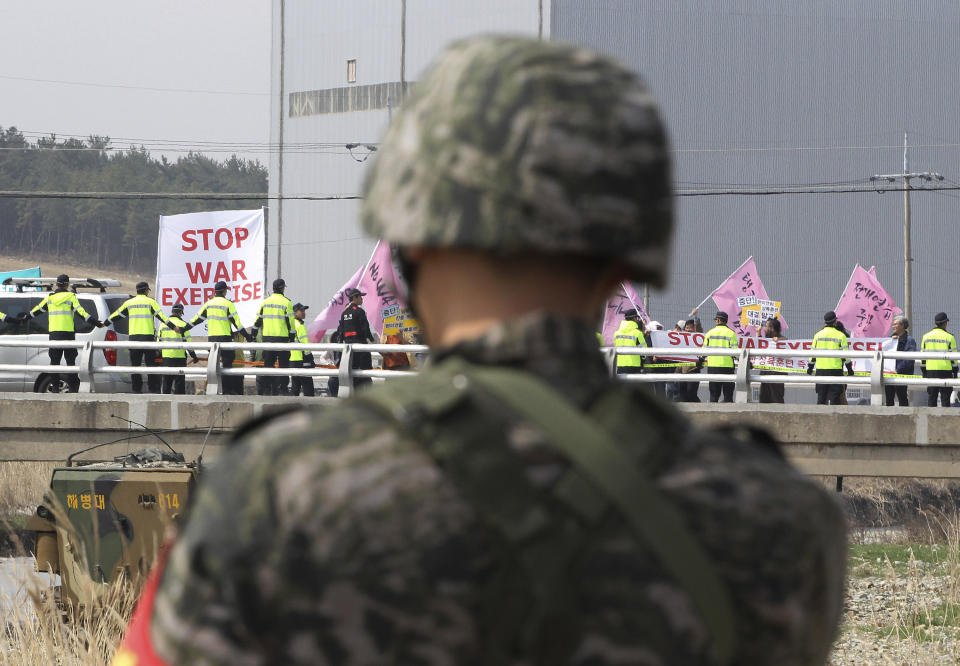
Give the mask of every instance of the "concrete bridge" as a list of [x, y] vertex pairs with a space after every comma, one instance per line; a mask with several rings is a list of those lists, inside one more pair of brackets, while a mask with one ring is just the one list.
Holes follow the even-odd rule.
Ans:
[[[214, 460], [224, 449], [232, 430], [252, 417], [292, 405], [325, 405], [335, 408], [336, 399], [244, 396], [137, 396], [130, 394], [8, 394], [0, 394], [0, 460], [64, 461], [73, 452], [97, 444], [120, 440], [77, 458], [106, 459], [147, 446], [164, 446], [157, 438], [123, 419], [135, 422], [155, 431], [190, 460], [198, 454], [206, 439], [205, 459]], [[679, 404], [697, 425], [726, 424], [753, 424], [769, 429], [783, 442], [785, 453], [807, 473], [820, 475], [960, 478], [960, 409], [916, 407], [900, 408], [861, 406], [770, 405], [764, 404]]]

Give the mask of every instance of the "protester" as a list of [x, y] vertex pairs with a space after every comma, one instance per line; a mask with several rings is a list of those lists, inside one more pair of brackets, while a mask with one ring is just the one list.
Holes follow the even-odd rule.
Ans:
[[[700, 402], [698, 394], [700, 382], [687, 381], [689, 382], [677, 382], [679, 390], [678, 401], [683, 402]], [[697, 332], [702, 332], [702, 327], [699, 323], [699, 319], [689, 319], [684, 322], [683, 331], [691, 334]], [[684, 374], [696, 374], [700, 373], [700, 368], [698, 363], [687, 363], [677, 368], [677, 372]]]
[[[891, 337], [897, 339], [896, 351], [901, 352], [917, 351], [917, 344], [915, 340], [909, 333], [909, 321], [903, 315], [896, 315], [893, 322]], [[909, 406], [908, 387], [904, 385], [885, 385], [886, 406], [894, 406], [895, 397], [901, 406]], [[915, 370], [915, 359], [896, 359], [895, 364], [895, 374], [902, 375], [912, 375]]]
[[[759, 400], [760, 403], [784, 403], [785, 387], [783, 383], [760, 383]], [[775, 341], [779, 341], [788, 339], [782, 333], [781, 324], [778, 318], [770, 318], [765, 322], [763, 332], [763, 337]], [[768, 370], [761, 370], [761, 375], [785, 375], [786, 373]]]

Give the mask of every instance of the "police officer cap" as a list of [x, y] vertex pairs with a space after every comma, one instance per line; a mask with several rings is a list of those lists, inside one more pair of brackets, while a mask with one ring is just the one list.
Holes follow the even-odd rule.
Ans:
[[939, 325], [950, 321], [946, 313], [945, 312], [941, 312], [936, 314], [934, 320], [935, 324]]
[[299, 302], [295, 303], [292, 308], [294, 311], [301, 310], [305, 310], [309, 308], [310, 307]]
[[272, 287], [274, 291], [285, 288], [285, 282], [283, 278], [278, 278], [273, 281]]
[[715, 319], [719, 320], [725, 323], [728, 321], [728, 315], [726, 312], [722, 311], [718, 311], [715, 316]]
[[628, 319], [632, 318], [640, 316], [637, 309], [629, 309], [625, 311], [624, 310], [623, 316]]
[[832, 324], [837, 321], [837, 317], [835, 311], [829, 311], [824, 314], [823, 319], [825, 324]]
[[172, 306], [171, 311], [172, 313], [177, 314], [182, 314], [184, 310], [184, 305], [181, 303], [177, 303]]
[[145, 281], [141, 281], [136, 284], [135, 288], [138, 293], [149, 291], [149, 284]]
[[345, 294], [349, 300], [357, 296], [365, 296], [366, 293], [354, 288], [350, 288], [345, 291]]
[[227, 291], [228, 287], [226, 282], [221, 280], [216, 283], [214, 287], [215, 292]]
[[59, 274], [56, 280], [57, 284], [65, 285], [70, 283], [70, 277], [66, 274]]

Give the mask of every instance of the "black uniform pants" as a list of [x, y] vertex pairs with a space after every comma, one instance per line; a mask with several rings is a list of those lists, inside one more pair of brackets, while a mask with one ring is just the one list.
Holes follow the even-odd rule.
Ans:
[[[844, 384], [816, 384], [817, 404], [824, 404], [837, 405], [842, 404], [841, 399], [844, 389]], [[843, 376], [843, 369], [823, 369], [817, 368], [815, 372], [816, 376], [835, 376], [839, 377]]]
[[[75, 365], [78, 354], [78, 349], [74, 348], [61, 348], [49, 347], [48, 354], [51, 365], [60, 365], [63, 358], [66, 362], [65, 365]], [[79, 376], [76, 374], [56, 374], [52, 377], [58, 393], [60, 385], [63, 381], [68, 382], [70, 392], [76, 392], [79, 387]], [[75, 340], [75, 332], [54, 331], [49, 333], [49, 340]]]
[[[720, 398], [722, 393], [723, 398], [722, 402], [728, 403], [733, 402], [733, 395], [735, 386], [735, 382], [718, 382], [712, 381], [708, 383], [709, 389], [710, 402], [721, 402]], [[735, 368], [731, 367], [711, 367], [707, 366], [707, 374], [735, 374]]]
[[[131, 365], [138, 367], [142, 365], [149, 367], [156, 367], [156, 361], [158, 354], [157, 349], [131, 349], [130, 353]], [[160, 375], [151, 374], [147, 376], [147, 385], [149, 393], [160, 393], [161, 389], [162, 380]], [[141, 374], [131, 374], [132, 389], [134, 393], [141, 393], [142, 389], [143, 379]], [[129, 335], [129, 341], [142, 342], [154, 342], [154, 336], [150, 335], [138, 335]]]
[[[941, 406], [950, 406], [950, 401], [951, 387], [943, 387], [931, 386], [927, 388], [928, 397], [927, 406], [937, 406], [937, 399], [939, 395]], [[948, 379], [952, 377], [952, 372], [949, 370], [926, 370], [926, 378]]]
[[897, 386], [885, 386], [886, 406], [894, 406], [895, 397], [899, 403], [899, 406], [909, 406], [908, 391], [908, 387], [903, 385], [899, 385]]
[[[222, 382], [223, 388], [222, 393], [228, 395], [243, 395], [244, 376], [224, 376]], [[228, 369], [232, 367], [237, 353], [233, 350], [220, 350], [218, 361], [223, 369]], [[217, 336], [209, 336], [207, 341], [214, 342], [233, 342], [232, 336], [226, 335], [219, 335]], [[211, 362], [208, 358], [208, 363]]]
[[[185, 375], [162, 375], [162, 394], [185, 394]], [[173, 357], [163, 357], [163, 365], [166, 367], [179, 367], [181, 368], [186, 366], [186, 357], [179, 358]]]
[[[698, 394], [700, 383], [698, 382], [677, 382], [678, 390], [678, 402], [700, 402]], [[689, 372], [683, 374], [697, 374], [701, 371], [694, 368]]]
[[[286, 369], [290, 367], [289, 360], [290, 351], [286, 350], [264, 350], [262, 356], [264, 368], [270, 368], [277, 367]], [[263, 395], [278, 395], [282, 393], [282, 388], [286, 383], [285, 377], [279, 376], [262, 376], [263, 382], [257, 382], [258, 390], [258, 394]], [[261, 340], [265, 343], [285, 343], [289, 342], [289, 337], [285, 336], [263, 336]]]
[[[315, 397], [315, 391], [313, 378], [308, 376], [291, 376], [290, 389], [291, 395], [298, 395], [302, 394], [308, 397]], [[301, 361], [290, 361], [290, 368], [309, 368], [313, 367], [312, 361], [303, 360]]]

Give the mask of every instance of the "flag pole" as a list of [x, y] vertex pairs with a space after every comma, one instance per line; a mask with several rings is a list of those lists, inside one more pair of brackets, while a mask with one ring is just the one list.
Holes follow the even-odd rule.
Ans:
[[362, 272], [355, 288], [359, 288], [359, 286], [365, 276], [371, 262], [377, 251], [382, 240], [378, 240], [377, 244], [375, 246], [373, 251], [367, 261]]
[[[623, 282], [621, 281], [620, 285], [622, 290], [624, 294], [631, 303], [636, 311], [637, 309], [638, 315], [641, 310], [633, 300], [630, 295]], [[646, 308], [644, 308], [643, 311], [649, 318], [649, 314], [646, 312]]]
[[[753, 258], [751, 254], [747, 259], [724, 280], [715, 289], [711, 291], [709, 295], [703, 299], [699, 305], [694, 309], [698, 310], [705, 303], [712, 298], [715, 292], [728, 281], [748, 262]], [[693, 311], [691, 311], [690, 315], [693, 315]]]

